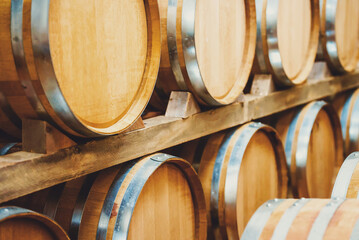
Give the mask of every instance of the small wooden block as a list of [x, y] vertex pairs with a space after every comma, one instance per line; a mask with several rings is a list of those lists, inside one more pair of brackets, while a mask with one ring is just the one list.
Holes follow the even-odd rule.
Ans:
[[169, 102], [166, 111], [165, 115], [166, 117], [187, 118], [197, 113], [201, 112], [200, 108], [197, 103], [193, 96], [190, 92], [186, 92], [174, 91], [171, 94]]
[[272, 75], [262, 74], [256, 74], [254, 77], [251, 89], [251, 92], [249, 92], [253, 95], [264, 96], [270, 95], [269, 94], [276, 91], [275, 84], [273, 80]]
[[47, 154], [53, 153], [61, 149], [67, 148], [76, 145], [76, 143], [64, 134], [51, 125], [44, 121], [36, 120], [24, 119], [22, 122], [23, 127], [22, 130], [22, 134], [23, 150], [29, 152]]
[[311, 72], [309, 76], [308, 77], [308, 81], [312, 81], [326, 79], [324, 78], [332, 77], [332, 75], [326, 63], [327, 62], [321, 61], [317, 62], [315, 62]]
[[125, 133], [130, 132], [136, 130], [145, 128], [145, 127], [142, 117], [139, 117], [136, 122], [123, 132]]

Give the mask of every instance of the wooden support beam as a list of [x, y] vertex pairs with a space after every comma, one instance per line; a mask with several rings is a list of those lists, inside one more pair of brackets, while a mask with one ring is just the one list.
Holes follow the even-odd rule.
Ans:
[[332, 77], [312, 82], [293, 88], [272, 93], [267, 96], [255, 98], [247, 101], [235, 103], [231, 105], [218, 108], [196, 114], [186, 119], [161, 116], [148, 119], [144, 121], [145, 128], [106, 138], [92, 141], [85, 144], [63, 149], [49, 155], [25, 152], [19, 152], [0, 157], [0, 202], [4, 202], [66, 181], [131, 160], [177, 145], [226, 129], [291, 108], [347, 90], [359, 87], [359, 73], [337, 77]]

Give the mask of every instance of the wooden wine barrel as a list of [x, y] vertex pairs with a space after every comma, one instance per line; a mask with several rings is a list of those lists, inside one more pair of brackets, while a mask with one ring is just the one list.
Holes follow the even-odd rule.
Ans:
[[71, 239], [111, 239], [120, 237], [122, 239], [145, 239], [144, 236], [156, 236], [156, 239], [169, 239], [173, 236], [179, 236], [179, 239], [206, 239], [206, 215], [203, 191], [198, 177], [189, 163], [182, 159], [165, 154], [154, 154], [136, 162], [125, 163], [119, 166], [102, 171], [96, 175], [72, 182], [66, 184], [60, 198], [54, 201], [52, 212], [55, 212], [54, 217], [69, 233]]
[[342, 199], [337, 199], [277, 199], [269, 201], [261, 206], [252, 217], [247, 226], [240, 240], [264, 240], [305, 239], [309, 240], [352, 239], [359, 239], [359, 200], [353, 199]]
[[359, 88], [357, 90], [348, 94], [344, 94], [339, 96], [334, 99], [334, 105], [336, 105], [336, 109], [340, 117], [342, 131], [344, 142], [344, 152], [346, 156], [355, 151], [359, 151], [359, 123], [357, 119], [359, 118]]
[[276, 82], [279, 86], [291, 86], [300, 84], [306, 81], [313, 66], [318, 48], [319, 24], [319, 0], [298, 0], [294, 1], [274, 0], [256, 0], [257, 24], [257, 40], [256, 55], [253, 70], [254, 73], [269, 73], [273, 75]]
[[9, 143], [5, 144], [0, 144], [0, 156], [1, 156], [12, 153], [19, 151], [21, 151], [22, 147], [22, 144], [20, 143]]
[[207, 208], [208, 236], [217, 236], [213, 239], [238, 239], [243, 231], [246, 224], [254, 212], [263, 202], [276, 197], [285, 197], [287, 193], [287, 171], [283, 146], [275, 130], [268, 126], [258, 123], [249, 123], [237, 129], [212, 135], [206, 141], [204, 148], [197, 148], [201, 153], [196, 160], [200, 160], [200, 164], [198, 173], [204, 190]]
[[0, 210], [0, 239], [13, 240], [23, 240], [27, 239], [46, 240], [68, 240], [70, 239], [63, 230], [57, 223], [43, 215], [37, 213], [26, 209], [15, 207], [2, 207]]
[[293, 194], [296, 197], [329, 198], [336, 175], [343, 160], [343, 143], [339, 118], [332, 106], [322, 101], [316, 101], [308, 104], [299, 110], [292, 111], [290, 114], [286, 114], [278, 120], [276, 127], [284, 144], [288, 168], [290, 169], [290, 181]]
[[70, 134], [86, 137], [94, 137], [119, 133], [132, 125], [141, 114], [150, 98], [156, 81], [160, 57], [160, 24], [157, 0], [112, 1], [80, 0], [29, 0], [19, 1], [3, 0], [0, 9], [0, 30], [2, 34], [0, 38], [0, 104], [1, 130], [13, 135], [19, 135], [19, 119], [29, 118], [46, 120], [61, 127]]
[[235, 101], [243, 90], [247, 82], [251, 69], [255, 51], [256, 32], [255, 21], [255, 1], [241, 0], [228, 0], [224, 1], [218, 0], [211, 1], [201, 0], [193, 1], [187, 0], [181, 1], [159, 0], [162, 35], [162, 49], [160, 69], [156, 91], [157, 96], [153, 98], [158, 104], [158, 98], [168, 99], [171, 91], [178, 90], [191, 91], [200, 103], [215, 106], [229, 104]]
[[354, 152], [348, 156], [341, 167], [336, 179], [333, 189], [332, 194], [332, 198], [338, 197], [347, 198], [355, 198], [359, 199], [359, 152]]
[[356, 69], [359, 59], [359, 18], [358, 20], [359, 12], [359, 1], [355, 0], [320, 0], [320, 45], [322, 53], [321, 57], [325, 59], [331, 71], [335, 74], [340, 74], [354, 71]]

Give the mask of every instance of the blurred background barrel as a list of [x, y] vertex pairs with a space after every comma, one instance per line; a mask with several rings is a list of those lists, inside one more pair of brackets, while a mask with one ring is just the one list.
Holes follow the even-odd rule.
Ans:
[[160, 53], [160, 26], [157, 0], [136, 0], [128, 2], [114, 1], [98, 2], [94, 0], [16, 1], [4, 0], [0, 7], [0, 30], [2, 34], [0, 38], [0, 62], [2, 66], [0, 70], [0, 129], [10, 135], [20, 136], [21, 119], [25, 118], [46, 120], [62, 128], [69, 133], [77, 136], [90, 137], [119, 133], [132, 125], [142, 113], [150, 98], [154, 87], [159, 67]]
[[316, 101], [308, 104], [301, 109], [292, 111], [283, 115], [277, 122], [276, 127], [284, 144], [289, 171], [292, 194], [296, 197], [329, 198], [339, 168], [343, 161], [343, 143], [339, 118], [332, 106], [322, 101]]
[[359, 199], [359, 164], [359, 152], [355, 152], [348, 156], [341, 167], [336, 179], [333, 189], [332, 196], [332, 198], [338, 197], [345, 198], [355, 198]]
[[274, 1], [266, 0], [256, 0], [257, 24], [257, 39], [256, 56], [253, 69], [253, 73], [271, 73], [279, 86], [292, 86], [305, 82], [309, 75], [314, 63], [318, 47], [319, 25], [319, 0]]
[[172, 90], [190, 90], [202, 104], [218, 106], [234, 102], [242, 92], [247, 82], [254, 58], [256, 29], [255, 24], [255, 5], [254, 1], [241, 0], [213, 1], [200, 0], [194, 1], [181, 1], [159, 0], [162, 31], [162, 52], [160, 69], [156, 91], [156, 101], [161, 98], [167, 101]]
[[23, 240], [27, 239], [46, 240], [69, 240], [69, 238], [61, 227], [56, 223], [52, 220], [45, 216], [26, 209], [15, 207], [0, 207], [0, 239], [12, 239]]
[[359, 93], [359, 89], [355, 90], [357, 91], [352, 91], [348, 93], [341, 94], [334, 98], [333, 103], [338, 114], [339, 114], [340, 118], [341, 125], [344, 143], [344, 152], [346, 157], [351, 153], [359, 150]]
[[341, 74], [349, 72], [353, 72], [356, 68], [358, 63], [359, 57], [359, 1], [355, 0], [321, 0], [320, 3], [320, 44], [319, 59], [325, 59], [332, 73], [337, 74]]
[[298, 200], [294, 199], [275, 199], [267, 202], [258, 209], [249, 222], [242, 236], [241, 240], [256, 240], [260, 239], [264, 240], [275, 239], [300, 239], [317, 240], [321, 239], [325, 240], [334, 239], [359, 239], [359, 200], [349, 199], [302, 199]]
[[191, 154], [192, 151], [184, 151], [182, 154], [195, 156], [193, 161], [198, 168], [198, 173], [204, 190], [207, 209], [208, 225], [209, 229], [208, 234], [209, 239], [239, 239], [240, 236], [246, 224], [254, 212], [263, 202], [276, 197], [285, 197], [287, 193], [287, 172], [283, 147], [278, 135], [274, 129], [260, 123], [250, 123], [238, 128], [230, 131], [217, 133], [206, 138], [196, 145], [188, 144], [188, 148], [195, 147], [195, 154]]

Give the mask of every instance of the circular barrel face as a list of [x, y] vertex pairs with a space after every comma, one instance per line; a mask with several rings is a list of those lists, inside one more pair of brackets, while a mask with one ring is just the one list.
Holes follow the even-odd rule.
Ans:
[[359, 40], [359, 1], [355, 0], [339, 0], [337, 3], [336, 13], [335, 20], [335, 35], [339, 60], [346, 71], [353, 71], [356, 67], [358, 62]]
[[86, 0], [52, 0], [50, 4], [49, 21], [49, 37], [53, 64], [56, 77], [62, 92], [73, 113], [84, 123], [93, 127], [105, 128], [111, 126], [126, 114], [138, 95], [143, 79], [147, 56], [148, 39], [145, 3], [141, 0], [112, 0], [108, 1]]
[[195, 208], [190, 186], [186, 177], [176, 165], [172, 164], [164, 164], [153, 173], [144, 186], [135, 206], [130, 225], [128, 236], [129, 239], [144, 239], [148, 236], [156, 236], [156, 239], [170, 239], [173, 237], [180, 239], [196, 239]]
[[333, 126], [327, 112], [321, 110], [318, 114], [312, 129], [310, 140], [308, 147], [307, 166], [307, 176], [308, 188], [309, 196], [316, 198], [329, 198], [332, 190], [333, 182], [334, 177], [335, 179], [336, 157], [336, 152], [335, 135], [333, 130]]
[[[247, 54], [248, 49], [246, 47], [248, 36], [246, 32], [246, 24], [250, 24], [246, 16], [246, 5], [244, 0], [216, 0], [212, 1], [202, 0], [197, 0], [196, 5], [195, 30], [195, 42], [197, 58], [198, 63], [203, 80], [209, 93], [215, 98], [219, 100], [227, 96], [243, 73], [243, 69], [247, 68], [243, 59]], [[244, 82], [239, 84], [245, 85], [247, 83]]]
[[239, 178], [239, 184], [237, 200], [237, 214], [239, 234], [241, 235], [245, 227], [252, 215], [260, 205], [262, 205], [266, 200], [275, 198], [281, 195], [280, 194], [279, 186], [280, 187], [278, 176], [281, 176], [278, 172], [277, 154], [273, 147], [273, 144], [266, 133], [260, 131], [254, 135], [250, 141], [246, 149], [242, 160]]
[[[278, 35], [278, 44], [283, 67], [285, 72], [289, 79], [293, 79], [300, 74], [308, 59], [308, 55], [311, 33], [311, 0], [279, 0], [278, 19], [277, 27]], [[267, 2], [270, 4], [271, 0]]]

